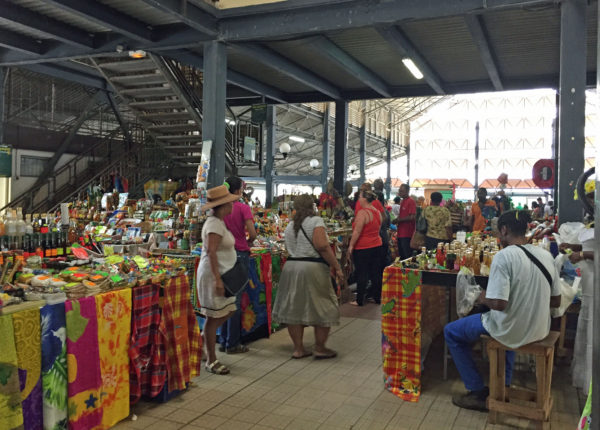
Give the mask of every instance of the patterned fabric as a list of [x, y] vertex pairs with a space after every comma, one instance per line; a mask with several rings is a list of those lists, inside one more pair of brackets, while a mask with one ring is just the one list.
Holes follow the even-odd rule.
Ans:
[[100, 391], [102, 382], [101, 378], [98, 341], [98, 323], [96, 310], [95, 297], [86, 297], [75, 300], [70, 300], [65, 303], [66, 319], [68, 383], [68, 413], [70, 430], [84, 430], [97, 428], [101, 425], [102, 417], [101, 395]]
[[129, 415], [129, 358], [128, 353], [131, 330], [131, 289], [123, 289], [94, 296], [98, 321], [98, 338], [100, 369], [102, 381], [102, 389], [100, 396], [102, 411], [102, 428], [108, 429]]
[[260, 270], [260, 277], [261, 281], [265, 286], [266, 306], [268, 329], [268, 333], [272, 333], [272, 263], [272, 258], [271, 253], [267, 252], [259, 255], [256, 259], [260, 258], [259, 264]]
[[265, 285], [261, 283], [259, 275], [260, 265], [257, 261], [257, 256], [249, 258], [249, 283], [245, 288], [241, 298], [242, 322], [242, 342], [247, 341], [243, 338], [249, 336], [255, 332], [262, 326], [268, 327], [268, 322], [266, 300], [266, 294]]
[[166, 341], [168, 381], [168, 391], [185, 390], [188, 382], [194, 377], [200, 374], [201, 362], [201, 344], [200, 331], [189, 298], [189, 288], [188, 279], [186, 275], [171, 278], [164, 290], [164, 300], [162, 317], [165, 323], [166, 333]]
[[382, 348], [385, 388], [404, 400], [415, 402], [419, 400], [421, 389], [420, 381], [421, 365], [421, 275], [418, 270], [406, 270], [390, 266], [385, 269], [383, 277], [382, 302]]
[[67, 365], [66, 330], [65, 303], [58, 303], [44, 306], [41, 310], [42, 380], [43, 396], [43, 421], [45, 430], [66, 430], [68, 421], [67, 414], [68, 382]]
[[584, 407], [580, 421], [577, 430], [589, 430], [592, 422], [592, 387], [590, 383], [590, 385], [588, 396], [585, 407]]
[[42, 428], [43, 415], [42, 410], [41, 353], [41, 344], [40, 313], [39, 309], [32, 309], [13, 314], [13, 320], [14, 336], [18, 361], [22, 406], [25, 430], [36, 430]]
[[0, 315], [0, 335], [1, 343], [0, 352], [0, 429], [13, 430], [23, 428], [23, 417], [21, 401], [21, 391], [19, 381], [18, 363], [12, 315]]
[[167, 376], [165, 347], [164, 343], [165, 335], [164, 326], [161, 322], [161, 316], [159, 304], [159, 285], [151, 284], [133, 288], [131, 331], [131, 339], [129, 348], [130, 366], [130, 404], [136, 403], [143, 396], [154, 397], [158, 395], [163, 388]]
[[447, 208], [439, 206], [428, 206], [423, 210], [423, 215], [427, 221], [427, 231], [426, 235], [433, 238], [447, 240], [448, 236], [446, 231], [446, 227], [452, 227], [452, 222], [449, 210]]

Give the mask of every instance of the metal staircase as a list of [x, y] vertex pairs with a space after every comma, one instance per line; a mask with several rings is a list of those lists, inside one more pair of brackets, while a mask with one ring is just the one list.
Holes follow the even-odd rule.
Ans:
[[[171, 163], [169, 154], [147, 137], [145, 131], [138, 126], [130, 127], [131, 137], [131, 145], [127, 144], [120, 133], [120, 129], [116, 129], [112, 134], [70, 160], [47, 177], [41, 186], [33, 188], [14, 199], [0, 211], [10, 207], [23, 207], [27, 213], [33, 213], [50, 211], [56, 208], [61, 202], [65, 202], [74, 198], [93, 184], [98, 184], [108, 190], [111, 175], [118, 174], [128, 179], [130, 194], [134, 197], [143, 197], [143, 184], [149, 179], [167, 175]], [[138, 196], [131, 193], [137, 191]]]
[[98, 58], [91, 60], [133, 112], [140, 122], [156, 141], [163, 145], [164, 149], [172, 155], [172, 159], [181, 165], [197, 165], [200, 159], [202, 144], [201, 132], [202, 122], [202, 101], [190, 84], [176, 63], [154, 54], [142, 59], [134, 59], [127, 56]]

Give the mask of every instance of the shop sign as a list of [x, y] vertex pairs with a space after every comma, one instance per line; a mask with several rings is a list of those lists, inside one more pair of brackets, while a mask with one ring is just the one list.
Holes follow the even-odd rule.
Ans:
[[532, 174], [535, 185], [542, 189], [553, 188], [555, 180], [555, 167], [554, 160], [550, 159], [541, 159], [536, 162], [533, 167]]
[[260, 124], [266, 121], [267, 115], [267, 104], [254, 104], [251, 108], [251, 122], [255, 124]]
[[12, 177], [12, 148], [8, 146], [0, 146], [0, 177]]

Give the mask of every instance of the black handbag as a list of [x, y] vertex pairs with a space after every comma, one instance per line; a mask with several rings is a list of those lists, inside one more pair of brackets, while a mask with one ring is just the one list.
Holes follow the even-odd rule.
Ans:
[[225, 293], [225, 297], [229, 297], [236, 296], [242, 291], [249, 282], [248, 273], [248, 268], [242, 261], [238, 259], [232, 269], [229, 270], [220, 276], [224, 284]]

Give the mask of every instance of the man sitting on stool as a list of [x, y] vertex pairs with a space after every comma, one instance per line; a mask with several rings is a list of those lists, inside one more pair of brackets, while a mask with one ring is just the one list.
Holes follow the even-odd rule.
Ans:
[[[550, 332], [550, 307], [559, 307], [561, 298], [558, 281], [559, 277], [550, 253], [539, 247], [527, 244], [525, 234], [530, 218], [526, 211], [507, 211], [498, 218], [499, 237], [503, 248], [494, 258], [491, 267], [487, 290], [482, 292], [479, 298], [480, 303], [490, 308], [488, 312], [471, 315], [447, 324], [444, 329], [445, 340], [468, 393], [454, 396], [452, 400], [455, 405], [463, 408], [483, 411], [487, 410], [486, 401], [489, 391], [477, 369], [471, 354], [471, 346], [484, 334], [490, 336], [509, 348], [515, 349], [527, 344], [544, 339]], [[510, 385], [515, 355], [514, 351], [506, 351], [506, 386]], [[526, 252], [528, 252], [541, 263], [552, 280], [551, 286], [547, 277]]]

